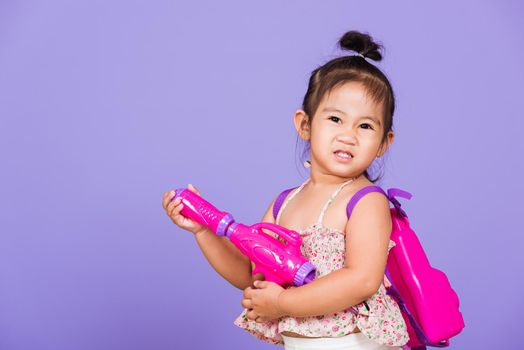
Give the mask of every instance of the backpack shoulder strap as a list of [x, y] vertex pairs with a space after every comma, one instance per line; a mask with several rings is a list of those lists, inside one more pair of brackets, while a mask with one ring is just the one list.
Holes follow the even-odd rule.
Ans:
[[350, 217], [354, 207], [361, 198], [367, 194], [371, 192], [379, 192], [383, 194], [389, 199], [388, 195], [387, 195], [381, 187], [372, 185], [371, 186], [367, 186], [361, 189], [354, 194], [351, 198], [347, 206], [347, 214], [348, 220]]
[[407, 215], [403, 209], [401, 209], [401, 204], [396, 198], [397, 196], [402, 198], [411, 199], [412, 194], [408, 192], [398, 188], [391, 188], [387, 190], [387, 194], [381, 187], [372, 185], [363, 188], [358, 191], [352, 197], [349, 202], [347, 206], [347, 215], [348, 220], [352, 212], [355, 205], [362, 197], [368, 193], [373, 192], [379, 192], [385, 195], [388, 200], [392, 203], [399, 215], [403, 217], [407, 217]]
[[289, 193], [290, 192], [298, 187], [299, 186], [291, 188], [285, 190], [280, 193], [275, 202], [273, 208], [273, 215], [275, 220], [276, 220], [278, 213], [285, 199]]

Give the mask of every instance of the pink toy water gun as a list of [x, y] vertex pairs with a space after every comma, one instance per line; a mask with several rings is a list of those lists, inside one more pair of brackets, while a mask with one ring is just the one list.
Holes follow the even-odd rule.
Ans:
[[[230, 213], [222, 212], [198, 195], [187, 189], [181, 188], [175, 190], [175, 196], [170, 200], [172, 201], [179, 197], [184, 206], [180, 213], [184, 216], [209, 228], [218, 235], [227, 237], [242, 253], [255, 263], [256, 267], [252, 274], [262, 273], [267, 281], [271, 281], [283, 286], [295, 285], [300, 286], [310, 282], [315, 278], [316, 267], [303, 256], [300, 251], [302, 240], [298, 233], [275, 224], [263, 222], [248, 226], [236, 222]], [[285, 244], [265, 232], [261, 229], [269, 230], [285, 240]]]

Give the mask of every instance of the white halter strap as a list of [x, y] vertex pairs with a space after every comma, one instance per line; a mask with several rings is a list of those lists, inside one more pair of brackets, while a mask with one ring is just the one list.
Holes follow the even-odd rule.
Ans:
[[[323, 208], [317, 221], [317, 225], [321, 225], [326, 211], [329, 205], [342, 189], [345, 186], [355, 180], [355, 178], [352, 178], [341, 184], [337, 189], [330, 197], [325, 204]], [[281, 216], [288, 204], [302, 189], [310, 180], [310, 177], [305, 181], [296, 189], [286, 199], [278, 213], [275, 223], [278, 224]]]

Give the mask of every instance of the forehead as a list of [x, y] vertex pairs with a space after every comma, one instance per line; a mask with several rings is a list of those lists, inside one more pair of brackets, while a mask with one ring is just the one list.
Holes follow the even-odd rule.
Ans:
[[329, 92], [325, 94], [320, 103], [317, 111], [321, 112], [325, 108], [335, 108], [344, 112], [348, 115], [355, 118], [357, 117], [371, 115], [376, 117], [382, 120], [382, 114], [383, 104], [375, 101], [371, 97], [363, 84], [358, 82], [348, 82], [336, 87]]

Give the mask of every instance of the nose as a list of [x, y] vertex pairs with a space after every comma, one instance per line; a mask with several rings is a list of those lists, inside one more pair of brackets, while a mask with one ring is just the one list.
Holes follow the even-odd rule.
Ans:
[[351, 133], [346, 133], [344, 134], [339, 135], [336, 137], [336, 141], [347, 144], [355, 144], [356, 140], [355, 136]]

